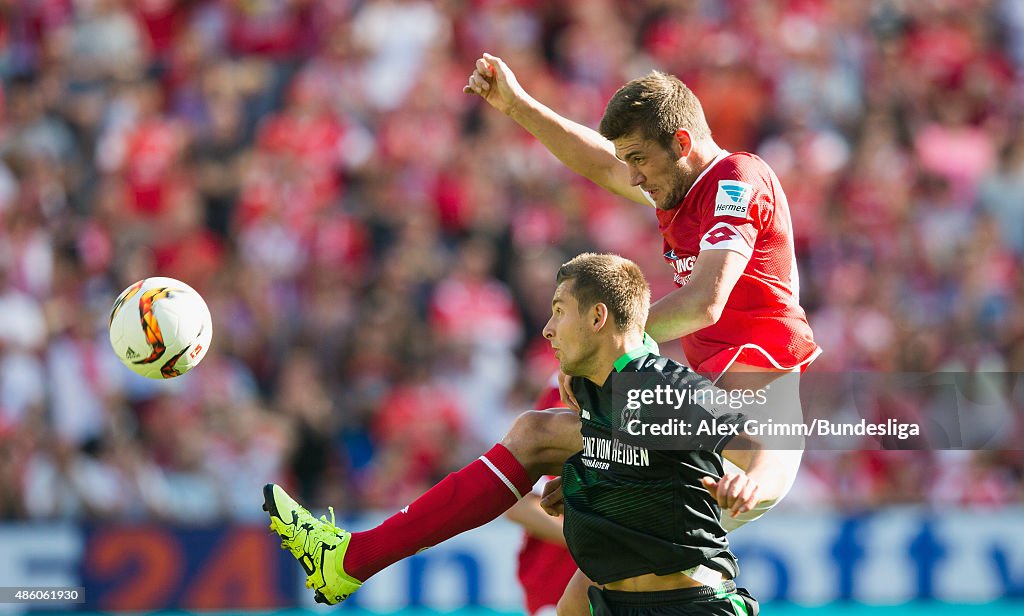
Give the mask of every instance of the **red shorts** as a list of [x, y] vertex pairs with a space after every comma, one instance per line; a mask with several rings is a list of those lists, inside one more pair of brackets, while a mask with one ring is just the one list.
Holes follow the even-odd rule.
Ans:
[[748, 343], [737, 347], [730, 347], [722, 350], [709, 357], [698, 365], [691, 368], [696, 372], [715, 382], [735, 363], [784, 372], [804, 371], [820, 354], [822, 349], [818, 348], [805, 359], [793, 365], [785, 365], [779, 362], [760, 346], [752, 343]]

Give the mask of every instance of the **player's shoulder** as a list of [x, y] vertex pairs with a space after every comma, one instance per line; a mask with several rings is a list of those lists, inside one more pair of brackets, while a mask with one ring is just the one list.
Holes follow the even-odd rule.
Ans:
[[771, 205], [775, 201], [777, 192], [774, 176], [767, 164], [757, 155], [746, 152], [735, 152], [727, 155], [721, 159], [709, 170], [698, 207], [702, 215], [717, 218], [723, 216], [738, 218], [756, 218], [751, 212]]
[[764, 160], [754, 153], [742, 152], [732, 152], [719, 161], [712, 170], [712, 179], [723, 180], [736, 180], [750, 182], [754, 181], [765, 182], [771, 175], [771, 169]]
[[661, 383], [672, 386], [684, 388], [699, 385], [704, 379], [689, 367], [664, 356], [651, 354], [637, 367], [637, 372], [646, 374]]

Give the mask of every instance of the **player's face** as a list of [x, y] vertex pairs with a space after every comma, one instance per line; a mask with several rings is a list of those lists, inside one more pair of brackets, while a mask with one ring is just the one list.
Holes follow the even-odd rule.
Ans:
[[589, 324], [589, 314], [581, 314], [579, 304], [572, 292], [573, 281], [569, 280], [559, 284], [552, 301], [552, 315], [542, 331], [554, 350], [562, 372], [572, 376], [588, 376], [597, 356], [597, 343]]
[[[629, 170], [631, 184], [644, 190], [651, 198], [658, 209], [665, 210], [673, 209], [679, 205], [695, 178], [688, 160], [681, 145], [675, 141], [667, 148], [662, 144], [634, 133], [613, 141], [617, 157], [624, 162]], [[690, 136], [686, 135], [687, 150], [693, 149], [688, 146]]]

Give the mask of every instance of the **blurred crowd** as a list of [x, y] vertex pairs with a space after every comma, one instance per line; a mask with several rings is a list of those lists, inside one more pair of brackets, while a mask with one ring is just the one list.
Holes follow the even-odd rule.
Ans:
[[[810, 451], [788, 506], [863, 507], [897, 502], [985, 506], [1024, 501], [1024, 458], [1021, 454], [1024, 347], [1024, 6], [1016, 0], [439, 0], [0, 0], [0, 518], [148, 518], [186, 523], [259, 519], [262, 483], [285, 482], [306, 502], [350, 511], [401, 506], [494, 441], [545, 384], [556, 365], [539, 333], [548, 316], [554, 273], [559, 263], [583, 250], [615, 251], [641, 263], [659, 296], [672, 288], [652, 211], [625, 203], [568, 172], [516, 124], [461, 90], [481, 51], [502, 55], [532, 94], [566, 116], [595, 127], [608, 97], [621, 84], [656, 67], [679, 76], [702, 98], [714, 136], [726, 149], [756, 151], [775, 168], [788, 194], [794, 220], [803, 303], [824, 353], [813, 369], [824, 376], [863, 372], [983, 374], [952, 396], [890, 396], [895, 415], [926, 420], [935, 409], [957, 415], [970, 451]], [[202, 292], [214, 316], [214, 345], [201, 366], [181, 379], [149, 382], [121, 366], [108, 344], [106, 326], [113, 299], [130, 283], [153, 274], [180, 278]], [[818, 387], [811, 407], [838, 416], [865, 410], [849, 387]]]

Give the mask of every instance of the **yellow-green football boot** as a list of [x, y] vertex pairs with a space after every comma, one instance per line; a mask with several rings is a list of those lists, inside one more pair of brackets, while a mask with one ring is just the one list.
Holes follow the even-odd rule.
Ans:
[[306, 587], [314, 590], [316, 602], [334, 605], [342, 602], [358, 589], [362, 583], [344, 572], [343, 562], [352, 534], [334, 525], [334, 508], [330, 508], [331, 518], [329, 522], [325, 515], [318, 519], [288, 495], [281, 487], [274, 484], [266, 484], [263, 491], [265, 500], [263, 508], [270, 516], [270, 528], [282, 538], [281, 547], [289, 550], [307, 573]]

